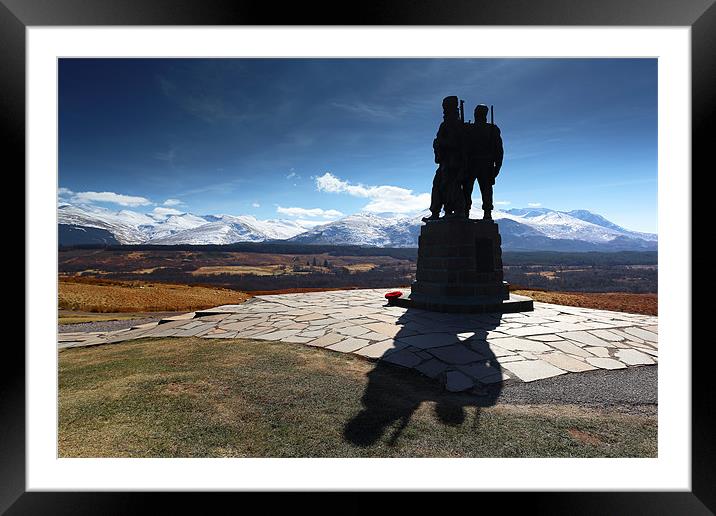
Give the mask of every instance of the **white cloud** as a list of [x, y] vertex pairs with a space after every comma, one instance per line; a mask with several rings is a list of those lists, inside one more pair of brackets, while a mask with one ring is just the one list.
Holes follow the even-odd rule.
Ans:
[[377, 186], [365, 186], [361, 184], [352, 184], [337, 177], [328, 172], [316, 178], [316, 186], [319, 191], [331, 193], [346, 193], [352, 196], [366, 198], [371, 200], [362, 210], [375, 213], [410, 213], [425, 210], [430, 206], [430, 193], [424, 193], [414, 194], [412, 190], [400, 187], [387, 185]]
[[540, 203], [528, 203], [528, 207], [532, 207], [535, 208], [540, 207], [543, 205]]
[[138, 196], [132, 196], [114, 193], [115, 192], [95, 192], [90, 191], [86, 192], [79, 192], [73, 194], [72, 200], [76, 202], [82, 202], [87, 203], [100, 202], [118, 204], [124, 206], [134, 207], [153, 204], [148, 199]]
[[328, 219], [335, 219], [342, 216], [344, 214], [337, 210], [326, 210], [319, 208], [311, 208], [311, 209], [296, 207], [285, 207], [277, 206], [277, 212], [292, 217], [308, 217]]
[[292, 170], [289, 174], [286, 175], [286, 179], [289, 179], [296, 178], [300, 177], [296, 172]]
[[168, 199], [164, 201], [163, 205], [166, 206], [173, 206], [182, 205], [185, 203], [184, 202], [178, 199]]
[[165, 217], [169, 215], [177, 215], [182, 213], [181, 211], [171, 208], [159, 207], [155, 207], [152, 212], [155, 216]]
[[496, 201], [495, 200], [494, 205], [509, 205], [512, 203], [509, 201]]
[[250, 205], [254, 208], [260, 208], [261, 204], [257, 202], [254, 202]]
[[73, 195], [74, 193], [73, 191], [67, 188], [61, 187], [58, 190], [58, 195], [60, 196]]

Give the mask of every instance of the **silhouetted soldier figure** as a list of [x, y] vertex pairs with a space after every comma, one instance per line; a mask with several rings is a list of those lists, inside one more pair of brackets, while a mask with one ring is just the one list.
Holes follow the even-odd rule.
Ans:
[[467, 172], [462, 185], [465, 198], [466, 215], [468, 217], [472, 202], [471, 198], [475, 179], [477, 179], [481, 193], [482, 199], [483, 219], [492, 220], [491, 212], [493, 208], [493, 185], [502, 165], [503, 157], [503, 144], [499, 128], [492, 123], [487, 122], [488, 106], [480, 104], [474, 110], [475, 124], [465, 124], [467, 144]]
[[435, 162], [439, 164], [433, 183], [430, 208], [431, 216], [422, 218], [424, 221], [439, 219], [441, 208], [445, 211], [445, 217], [461, 216], [464, 212], [465, 198], [461, 188], [466, 165], [464, 129], [459, 117], [458, 106], [458, 98], [454, 96], [447, 96], [442, 102], [444, 120], [440, 125], [433, 146], [435, 154]]

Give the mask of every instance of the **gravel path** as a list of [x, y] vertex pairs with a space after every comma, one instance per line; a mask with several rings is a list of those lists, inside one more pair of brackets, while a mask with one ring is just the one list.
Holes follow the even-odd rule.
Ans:
[[58, 324], [58, 333], [81, 332], [99, 332], [120, 330], [137, 325], [160, 320], [166, 315], [161, 315], [156, 317], [152, 317], [110, 321], [102, 321], [68, 324]]
[[658, 401], [657, 388], [658, 366], [635, 367], [619, 370], [597, 370], [560, 376], [528, 383], [507, 384], [499, 395], [498, 403], [541, 404], [571, 404], [604, 408], [620, 406], [655, 414]]

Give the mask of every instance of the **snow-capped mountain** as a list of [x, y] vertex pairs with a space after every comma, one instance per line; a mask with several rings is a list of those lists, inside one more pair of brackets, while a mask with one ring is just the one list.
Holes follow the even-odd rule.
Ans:
[[151, 219], [151, 222], [140, 225], [139, 227], [150, 241], [164, 238], [168, 238], [177, 233], [197, 228], [208, 223], [206, 219], [189, 213], [182, 214], [172, 214], [163, 219]]
[[[496, 210], [492, 214], [499, 226], [504, 249], [523, 250], [585, 251], [590, 250], [657, 250], [657, 235], [628, 231], [596, 214], [583, 210], [577, 212], [578, 217], [566, 212], [561, 212], [545, 208], [530, 209]], [[414, 217], [382, 216], [360, 213], [312, 229], [288, 240], [295, 242], [317, 244], [356, 245], [391, 247], [416, 247], [423, 213]], [[473, 210], [471, 218], [482, 218], [482, 210]], [[596, 222], [584, 220], [591, 218]]]
[[[567, 238], [571, 235], [576, 238], [594, 242], [609, 241], [619, 236], [625, 236], [652, 241], [656, 241], [658, 235], [631, 231], [609, 221], [600, 215], [584, 210], [574, 210], [567, 212], [556, 211], [546, 208], [519, 208], [507, 210], [501, 214], [501, 218], [510, 218], [514, 220], [527, 219], [531, 225], [538, 226], [542, 233], [553, 238]], [[598, 226], [605, 229], [601, 232], [593, 226]]]
[[209, 222], [197, 227], [176, 232], [167, 236], [151, 239], [146, 243], [150, 244], [174, 245], [185, 244], [228, 244], [236, 242], [256, 242], [266, 240], [266, 236], [242, 224], [219, 221], [215, 222]]
[[[73, 245], [86, 234], [89, 243], [95, 243], [112, 237], [122, 244], [192, 245], [279, 240], [308, 244], [347, 245], [389, 247], [416, 247], [424, 213], [414, 216], [375, 214], [362, 212], [325, 224], [310, 228], [297, 222], [285, 220], [260, 220], [248, 215], [197, 215], [186, 213], [161, 217], [125, 210], [116, 212], [92, 206], [64, 204], [58, 208], [58, 221], [61, 226], [60, 243], [71, 235]], [[657, 250], [657, 235], [627, 230], [594, 213], [584, 210], [564, 212], [543, 208], [493, 210], [493, 217], [499, 225], [503, 246], [506, 250], [603, 251], [632, 250]], [[108, 233], [83, 232], [81, 228], [95, 228]], [[473, 210], [471, 217], [482, 218], [481, 210]]]
[[203, 217], [204, 223], [199, 225], [159, 237], [153, 237], [146, 243], [153, 244], [171, 245], [186, 244], [228, 244], [238, 242], [259, 242], [267, 240], [283, 240], [303, 232], [307, 229], [292, 221], [274, 220], [259, 220], [252, 216], [239, 216], [223, 215], [215, 216], [209, 215]]
[[220, 215], [216, 216], [208, 215], [203, 218], [211, 221], [222, 222], [229, 224], [239, 224], [252, 229], [255, 232], [263, 235], [262, 239], [287, 239], [305, 231], [307, 228], [293, 221], [277, 219], [261, 220], [249, 215], [234, 216], [228, 215]]
[[600, 215], [584, 210], [572, 210], [572, 211], [566, 213], [578, 219], [615, 230], [625, 234], [629, 234], [639, 238], [656, 241], [658, 235], [649, 233], [630, 231], [609, 221]]
[[67, 226], [95, 228], [106, 230], [113, 235], [116, 240], [123, 244], [138, 244], [146, 241], [147, 237], [144, 231], [139, 227], [150, 225], [157, 222], [149, 216], [128, 210], [115, 212], [89, 205], [81, 205], [61, 204], [58, 208], [58, 224]]
[[[89, 205], [61, 204], [58, 208], [58, 223], [63, 229], [61, 236], [68, 234], [69, 228], [94, 228], [105, 230], [121, 244], [224, 244], [246, 241], [257, 242], [266, 240], [285, 239], [303, 232], [308, 228], [292, 221], [276, 220], [259, 220], [252, 216], [210, 215], [201, 216], [189, 213], [173, 214], [165, 217], [159, 216], [152, 216], [129, 210], [113, 211]], [[81, 234], [74, 231], [75, 238]]]
[[388, 217], [367, 213], [360, 213], [346, 217], [334, 222], [318, 226], [306, 232], [288, 239], [293, 242], [316, 244], [330, 244], [387, 247], [416, 247], [421, 223], [420, 219], [423, 215], [416, 217]]

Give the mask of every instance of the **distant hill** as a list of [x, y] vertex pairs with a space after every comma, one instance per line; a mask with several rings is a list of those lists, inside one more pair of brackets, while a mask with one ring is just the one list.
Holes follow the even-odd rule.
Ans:
[[[58, 208], [59, 224], [75, 228], [74, 233], [84, 230], [86, 234], [74, 236], [65, 230], [60, 232], [60, 245], [75, 245], [80, 236], [94, 235], [101, 240], [108, 235], [89, 230], [103, 230], [121, 244], [166, 245], [221, 245], [243, 242], [283, 241], [298, 244], [406, 248], [416, 247], [423, 214], [411, 216], [381, 215], [370, 213], [357, 213], [311, 229], [291, 220], [259, 220], [251, 216], [177, 214], [166, 217], [156, 217], [128, 210], [115, 212], [92, 206], [65, 204]], [[493, 217], [499, 225], [504, 250], [525, 251], [538, 250], [568, 252], [603, 251], [657, 251], [658, 235], [628, 230], [609, 221], [600, 215], [584, 210], [564, 212], [543, 208], [517, 208], [504, 211], [494, 210]], [[478, 211], [472, 217], [479, 218], [482, 214]]]
[[[603, 251], [636, 251], [657, 250], [658, 244], [657, 235], [629, 231], [609, 222], [601, 216], [582, 210], [576, 216], [544, 208], [536, 209], [519, 209], [493, 212], [494, 219], [498, 223], [504, 250], [519, 250], [526, 251], [541, 250], [566, 252]], [[366, 245], [384, 247], [416, 247], [424, 214], [412, 217], [398, 216], [388, 217], [365, 213], [359, 213], [327, 224], [316, 227], [287, 240], [292, 242], [314, 244]], [[476, 217], [482, 217], [481, 211]]]
[[61, 245], [85, 245], [89, 244], [114, 245], [120, 244], [109, 231], [105, 229], [67, 225], [68, 224], [58, 224], [58, 239]]

